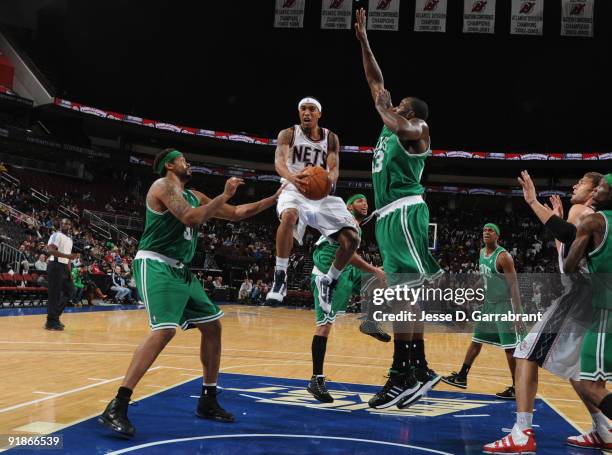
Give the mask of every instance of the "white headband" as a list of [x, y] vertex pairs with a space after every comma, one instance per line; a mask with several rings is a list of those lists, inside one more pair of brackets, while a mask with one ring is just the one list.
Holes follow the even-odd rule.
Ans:
[[305, 97], [300, 101], [298, 105], [298, 109], [300, 109], [303, 104], [313, 104], [317, 107], [320, 112], [322, 112], [322, 107], [320, 102], [314, 98], [310, 97]]

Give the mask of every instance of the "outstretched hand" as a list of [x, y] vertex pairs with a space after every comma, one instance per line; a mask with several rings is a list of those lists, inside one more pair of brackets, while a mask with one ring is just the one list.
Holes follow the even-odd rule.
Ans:
[[554, 214], [558, 216], [562, 219], [564, 218], [564, 210], [563, 205], [561, 199], [559, 195], [554, 195], [550, 197], [550, 202], [552, 206], [552, 210]]
[[364, 8], [359, 8], [356, 13], [356, 21], [354, 25], [356, 36], [359, 41], [367, 41], [366, 22], [366, 13]]
[[224, 191], [224, 195], [230, 198], [234, 196], [236, 192], [238, 187], [244, 184], [244, 180], [240, 178], [232, 177], [226, 181]]
[[520, 184], [521, 184], [525, 201], [530, 205], [534, 203], [537, 199], [536, 189], [532, 180], [528, 172], [526, 171], [521, 171], [521, 176], [517, 178]]

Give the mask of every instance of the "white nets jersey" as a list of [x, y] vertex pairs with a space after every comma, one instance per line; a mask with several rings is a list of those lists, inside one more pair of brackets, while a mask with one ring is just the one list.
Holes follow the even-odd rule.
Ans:
[[329, 130], [321, 127], [321, 140], [315, 141], [309, 138], [303, 131], [299, 125], [294, 125], [293, 130], [293, 139], [291, 149], [286, 163], [289, 170], [295, 174], [300, 172], [307, 166], [320, 166], [326, 169], [327, 165], [328, 140]]

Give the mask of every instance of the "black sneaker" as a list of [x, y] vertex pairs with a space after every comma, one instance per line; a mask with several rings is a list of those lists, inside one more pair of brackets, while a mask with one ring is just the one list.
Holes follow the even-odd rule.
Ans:
[[318, 303], [320, 307], [323, 312], [328, 314], [331, 312], [332, 306], [333, 291], [337, 283], [337, 280], [332, 280], [325, 275], [316, 276], [315, 283], [317, 288], [318, 294]]
[[370, 399], [368, 403], [371, 408], [380, 409], [388, 408], [403, 400], [410, 403], [414, 402], [420, 398], [423, 393], [420, 393], [421, 385], [416, 379], [412, 370], [405, 372], [398, 372], [390, 369], [387, 382], [379, 392], [375, 396]]
[[307, 388], [307, 391], [313, 395], [318, 401], [325, 403], [330, 403], [334, 402], [334, 400], [327, 390], [325, 378], [324, 376], [317, 376], [313, 375], [311, 379]]
[[265, 304], [280, 304], [283, 300], [286, 295], [287, 291], [286, 272], [282, 270], [275, 271], [275, 276], [273, 284], [271, 289], [266, 296]]
[[407, 399], [403, 399], [396, 405], [400, 410], [408, 407], [416, 401], [420, 397], [424, 395], [436, 385], [442, 377], [427, 367], [416, 367], [414, 370], [414, 375], [416, 379], [420, 384], [418, 392], [417, 398], [409, 397]]
[[228, 412], [221, 407], [217, 401], [216, 396], [201, 396], [199, 399], [196, 411], [196, 415], [201, 418], [209, 419], [224, 422], [231, 423], [235, 422], [234, 415]]
[[102, 415], [98, 417], [98, 422], [108, 428], [119, 434], [121, 436], [127, 438], [133, 437], [135, 433], [135, 428], [129, 420], [127, 416], [127, 411], [129, 400], [120, 400], [115, 397], [108, 405]]
[[64, 325], [60, 323], [51, 323], [47, 322], [44, 327], [46, 330], [53, 331], [63, 331], [64, 329]]
[[508, 386], [507, 389], [502, 392], [496, 393], [495, 396], [502, 399], [510, 400], [514, 400], [516, 397], [515, 390], [514, 386]]
[[371, 336], [376, 339], [383, 342], [391, 342], [391, 336], [383, 330], [381, 326], [378, 322], [374, 321], [367, 320], [363, 320], [360, 325], [359, 329], [361, 333]]
[[451, 374], [447, 376], [443, 376], [441, 379], [444, 383], [457, 387], [464, 389], [468, 388], [467, 387], [467, 377], [460, 376], [458, 372], [452, 372]]

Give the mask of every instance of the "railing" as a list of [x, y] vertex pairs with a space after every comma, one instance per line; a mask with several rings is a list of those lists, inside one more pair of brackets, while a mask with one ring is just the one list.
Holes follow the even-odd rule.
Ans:
[[17, 249], [6, 243], [0, 243], [0, 263], [14, 265], [14, 271], [18, 274], [20, 271], [21, 263], [24, 259], [24, 254]]
[[[48, 206], [51, 198], [48, 194], [41, 192], [33, 188], [29, 188], [33, 197]], [[78, 219], [81, 217], [77, 213], [71, 210], [67, 207], [59, 205], [57, 209], [59, 214], [67, 218], [72, 219]]]
[[89, 221], [90, 226], [98, 232], [102, 233], [107, 238], [113, 238], [113, 233], [117, 240], [134, 245], [138, 242], [135, 238], [122, 231], [112, 224], [103, 219], [90, 210], [83, 210], [83, 217]]
[[40, 227], [39, 221], [32, 217], [4, 203], [0, 202], [0, 211], [4, 212], [9, 216], [15, 218], [16, 220], [25, 222], [30, 225], [36, 228]]
[[144, 222], [143, 218], [131, 216], [117, 214], [106, 212], [90, 211], [101, 219], [111, 224], [123, 229], [134, 230], [143, 230]]
[[18, 186], [20, 185], [20, 180], [7, 173], [6, 171], [2, 171], [1, 173], [0, 171], [0, 178], [11, 185]]

